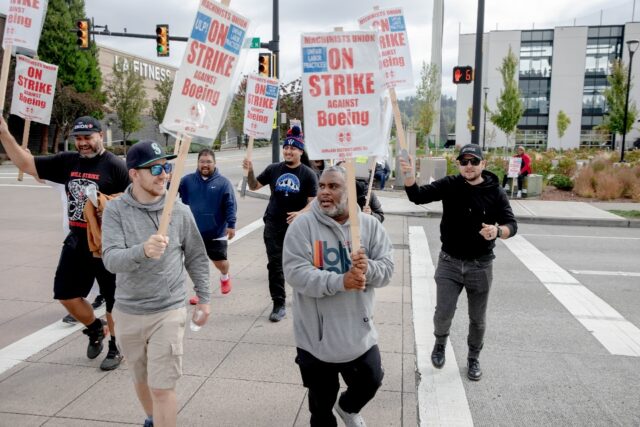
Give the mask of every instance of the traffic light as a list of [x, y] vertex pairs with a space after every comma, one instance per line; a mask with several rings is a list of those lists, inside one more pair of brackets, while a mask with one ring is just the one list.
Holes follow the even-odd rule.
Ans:
[[271, 77], [271, 53], [259, 53], [259, 62], [258, 71], [259, 75], [267, 77]]
[[470, 84], [473, 80], [473, 68], [470, 66], [455, 66], [453, 69], [453, 84]]
[[83, 19], [76, 22], [77, 32], [76, 31], [77, 37], [77, 45], [79, 49], [84, 50], [89, 49], [90, 45], [90, 24], [88, 19]]
[[157, 55], [159, 57], [169, 57], [169, 29], [168, 25], [164, 24], [156, 25]]

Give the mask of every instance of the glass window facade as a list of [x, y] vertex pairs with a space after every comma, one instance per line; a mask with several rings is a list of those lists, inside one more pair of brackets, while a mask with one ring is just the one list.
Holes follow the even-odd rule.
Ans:
[[518, 129], [529, 130], [546, 130], [548, 126], [549, 102], [550, 97], [553, 49], [553, 30], [521, 31], [521, 39], [519, 73], [519, 87], [524, 105], [524, 113], [518, 125]]
[[607, 77], [611, 74], [612, 66], [614, 61], [621, 58], [623, 45], [623, 26], [598, 26], [588, 28], [588, 35], [586, 53], [581, 126], [582, 130], [590, 130], [602, 123], [603, 117], [607, 112], [607, 107], [604, 96], [604, 91], [608, 85]]

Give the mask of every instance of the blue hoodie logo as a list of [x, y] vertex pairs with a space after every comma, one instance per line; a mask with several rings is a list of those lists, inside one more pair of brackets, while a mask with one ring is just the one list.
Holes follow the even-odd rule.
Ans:
[[340, 274], [346, 273], [351, 268], [351, 262], [348, 247], [343, 246], [342, 242], [338, 242], [338, 247], [329, 247], [327, 241], [315, 240], [313, 247], [313, 262], [315, 267], [322, 270], [334, 272]]

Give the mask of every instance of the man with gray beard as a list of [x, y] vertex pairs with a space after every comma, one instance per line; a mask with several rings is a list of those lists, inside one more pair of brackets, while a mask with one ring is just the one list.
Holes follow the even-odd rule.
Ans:
[[[332, 409], [336, 411], [347, 426], [366, 426], [359, 412], [375, 395], [382, 382], [383, 372], [377, 341], [378, 335], [373, 323], [375, 288], [387, 286], [393, 274], [392, 246], [389, 237], [379, 221], [370, 215], [359, 212], [361, 248], [352, 252], [345, 172], [341, 167], [335, 166], [324, 170], [320, 178], [318, 194], [309, 211], [299, 216], [289, 227], [284, 240], [283, 262], [285, 278], [293, 289], [294, 332], [297, 349], [296, 362], [299, 366], [304, 386], [309, 389], [309, 407], [311, 414], [310, 426], [337, 426], [337, 421]], [[340, 386], [339, 373], [348, 388], [337, 398]]]
[[100, 122], [92, 117], [87, 116], [76, 119], [70, 135], [75, 139], [76, 151], [63, 152], [52, 156], [43, 156], [35, 157], [20, 147], [9, 131], [6, 121], [0, 117], [0, 141], [8, 155], [17, 167], [34, 177], [65, 185], [67, 197], [67, 206], [70, 232], [64, 241], [54, 280], [54, 299], [58, 300], [74, 318], [86, 326], [83, 332], [89, 339], [87, 354], [88, 359], [94, 359], [102, 352], [105, 335], [102, 321], [95, 317], [93, 308], [86, 299], [96, 279], [106, 302], [107, 321], [111, 336], [108, 354], [99, 367], [103, 370], [111, 370], [118, 367], [122, 359], [116, 345], [114, 324], [111, 315], [114, 303], [115, 285], [115, 276], [106, 270], [101, 258], [95, 258], [89, 249], [87, 234], [87, 223], [84, 218], [83, 211], [88, 199], [87, 195], [89, 190], [95, 190], [107, 195], [124, 192], [129, 183], [128, 172], [123, 161], [113, 154], [105, 150], [103, 143], [103, 134]]

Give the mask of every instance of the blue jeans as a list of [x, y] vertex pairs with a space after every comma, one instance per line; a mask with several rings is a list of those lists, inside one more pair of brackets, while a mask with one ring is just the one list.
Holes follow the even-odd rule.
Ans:
[[458, 298], [463, 288], [466, 289], [468, 304], [469, 328], [467, 340], [469, 349], [468, 358], [478, 358], [483, 346], [483, 342], [486, 326], [486, 313], [490, 288], [492, 281], [492, 269], [493, 255], [489, 255], [482, 258], [471, 260], [462, 260], [453, 257], [444, 252], [440, 252], [438, 264], [435, 275], [435, 279], [437, 286], [437, 303], [434, 318], [434, 332], [437, 344], [446, 344], [457, 305]]

